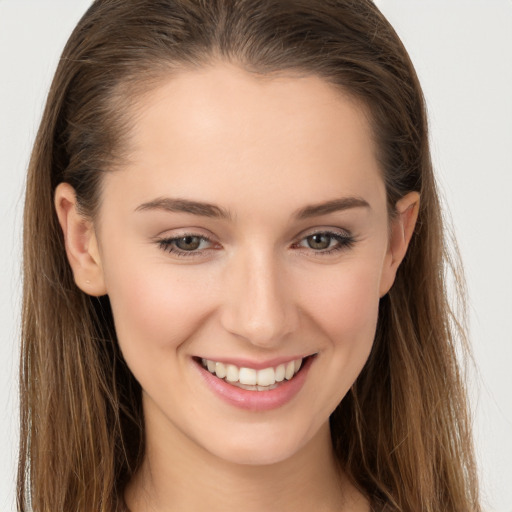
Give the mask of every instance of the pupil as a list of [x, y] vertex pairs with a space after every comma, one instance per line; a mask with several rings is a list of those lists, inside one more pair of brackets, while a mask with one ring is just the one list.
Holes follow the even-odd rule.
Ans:
[[308, 242], [311, 248], [316, 249], [326, 249], [329, 247], [331, 239], [330, 235], [326, 234], [317, 234], [310, 236]]
[[180, 249], [188, 251], [195, 250], [199, 247], [200, 243], [200, 241], [199, 237], [191, 236], [187, 236], [177, 240], [176, 244], [178, 247]]

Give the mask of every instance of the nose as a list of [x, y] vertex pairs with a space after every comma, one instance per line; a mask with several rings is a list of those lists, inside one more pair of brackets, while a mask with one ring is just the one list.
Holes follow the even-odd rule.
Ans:
[[293, 299], [293, 288], [285, 270], [273, 253], [265, 254], [261, 251], [234, 257], [226, 272], [223, 309], [221, 315], [221, 321], [224, 329], [235, 335], [243, 338], [252, 344], [264, 348], [272, 348], [279, 345], [283, 340], [297, 328], [299, 315]]

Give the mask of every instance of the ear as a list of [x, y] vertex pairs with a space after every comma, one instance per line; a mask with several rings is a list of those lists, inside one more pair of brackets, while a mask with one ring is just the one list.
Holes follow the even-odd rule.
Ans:
[[380, 289], [380, 296], [383, 297], [391, 288], [394, 282], [398, 268], [405, 256], [408, 246], [413, 234], [419, 211], [420, 197], [417, 192], [410, 192], [399, 200], [395, 206], [396, 214], [392, 221], [389, 243], [385, 259], [381, 278]]
[[67, 257], [73, 272], [75, 283], [81, 290], [90, 295], [95, 296], [106, 295], [106, 290], [98, 245], [94, 228], [92, 221], [78, 212], [75, 190], [68, 183], [61, 183], [56, 187], [54, 202], [59, 222], [63, 232]]

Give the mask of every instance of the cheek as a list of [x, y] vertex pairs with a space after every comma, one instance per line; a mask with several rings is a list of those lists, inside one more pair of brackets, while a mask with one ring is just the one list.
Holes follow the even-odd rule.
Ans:
[[306, 308], [315, 322], [333, 342], [337, 342], [349, 345], [365, 341], [373, 341], [377, 319], [379, 299], [379, 284], [380, 280], [379, 265], [371, 260], [342, 266], [332, 270], [324, 276], [316, 276], [315, 283], [316, 293], [311, 294], [311, 287]]
[[144, 259], [125, 259], [113, 268], [107, 270], [107, 288], [113, 312], [117, 335], [122, 352], [127, 360], [136, 358], [149, 359], [151, 354], [177, 348], [193, 334], [194, 330], [208, 314], [210, 302], [203, 286], [198, 286], [197, 276], [193, 277], [191, 272], [184, 271], [179, 272], [162, 262], [152, 262], [147, 265], [140, 264]]
[[308, 324], [307, 328], [311, 335], [322, 340], [321, 344], [317, 370], [322, 387], [309, 390], [308, 398], [318, 409], [318, 419], [329, 417], [345, 396], [358, 377], [368, 358], [374, 342], [378, 314], [379, 296], [380, 267], [377, 260], [367, 261], [358, 260], [316, 274], [314, 289], [312, 283], [303, 289], [303, 293], [309, 288], [308, 299], [303, 301], [303, 311], [308, 313], [307, 318]]
[[374, 341], [378, 314], [379, 297], [375, 287], [375, 281], [368, 279], [368, 273], [352, 273], [349, 278], [343, 280], [343, 283], [338, 290], [333, 291], [331, 305], [325, 304], [325, 317], [324, 327], [332, 344], [334, 365], [333, 369], [337, 370], [333, 376], [340, 394], [337, 401], [341, 400], [357, 378], [368, 358]]

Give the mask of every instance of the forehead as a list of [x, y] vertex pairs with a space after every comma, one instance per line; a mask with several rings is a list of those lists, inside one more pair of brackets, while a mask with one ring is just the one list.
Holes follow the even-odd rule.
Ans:
[[327, 200], [343, 195], [382, 195], [383, 185], [377, 163], [371, 129], [364, 109], [358, 102], [318, 76], [292, 74], [265, 76], [253, 74], [229, 64], [218, 64], [196, 70], [184, 71], [174, 75], [144, 96], [136, 105], [135, 121], [128, 141], [129, 157], [123, 172], [110, 174], [108, 179], [128, 181], [139, 201], [153, 200], [156, 196], [169, 195], [221, 203], [227, 208], [274, 199], [287, 205], [292, 189], [297, 202], [289, 208], [300, 208], [300, 203]]

